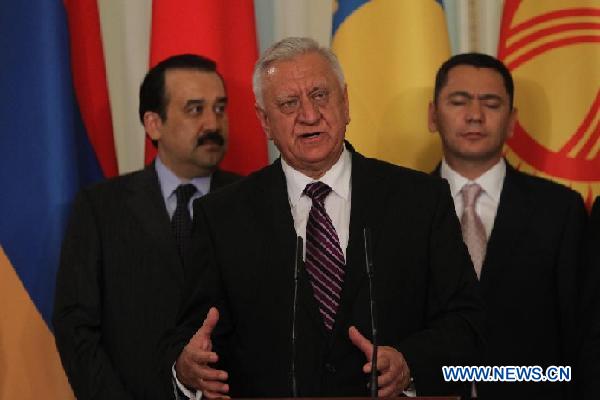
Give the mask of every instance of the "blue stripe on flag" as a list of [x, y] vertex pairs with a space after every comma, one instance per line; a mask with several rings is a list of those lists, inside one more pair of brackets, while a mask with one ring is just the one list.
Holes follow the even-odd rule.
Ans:
[[333, 21], [332, 34], [334, 35], [339, 27], [343, 21], [357, 9], [369, 1], [370, 0], [339, 0], [337, 9], [333, 16]]
[[66, 14], [61, 0], [36, 0], [32, 1], [8, 1], [0, 3], [0, 46], [4, 54], [3, 72], [0, 76], [0, 93], [3, 105], [0, 109], [0, 119], [3, 125], [0, 140], [2, 155], [0, 162], [0, 187], [2, 191], [0, 198], [0, 242], [33, 301], [49, 326], [53, 301], [55, 280], [62, 238], [69, 207], [76, 191], [83, 185], [102, 178], [102, 174], [96, 157], [86, 134], [75, 99], [69, 57], [69, 41]]

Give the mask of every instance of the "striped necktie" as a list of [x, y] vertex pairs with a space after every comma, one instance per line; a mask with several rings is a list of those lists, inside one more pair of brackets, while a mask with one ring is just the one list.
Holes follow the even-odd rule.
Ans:
[[306, 186], [303, 193], [312, 199], [312, 206], [309, 213], [306, 230], [306, 259], [305, 266], [311, 282], [311, 286], [326, 328], [331, 331], [334, 325], [336, 314], [339, 306], [344, 274], [345, 261], [337, 233], [329, 216], [326, 211], [324, 204], [325, 199], [332, 190], [329, 186], [321, 182], [314, 182]]

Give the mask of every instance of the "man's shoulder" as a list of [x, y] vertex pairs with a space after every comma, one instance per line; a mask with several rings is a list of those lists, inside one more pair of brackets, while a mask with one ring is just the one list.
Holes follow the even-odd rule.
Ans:
[[230, 201], [238, 201], [244, 197], [265, 189], [271, 187], [283, 173], [281, 171], [280, 163], [277, 161], [272, 164], [250, 174], [244, 177], [233, 173], [229, 173], [225, 171], [220, 171], [219, 174], [225, 173], [230, 175], [227, 177], [231, 180], [227, 184], [206, 196], [204, 196], [200, 199], [202, 202], [215, 203], [220, 203]]
[[218, 168], [213, 174], [211, 185], [211, 190], [219, 189], [225, 186], [229, 185], [238, 181], [244, 177], [239, 174], [224, 170]]
[[146, 182], [150, 184], [156, 180], [156, 173], [148, 167], [144, 169], [131, 172], [94, 183], [84, 188], [82, 192], [89, 196], [100, 196], [113, 195], [129, 191], [133, 187]]
[[537, 201], [548, 203], [583, 202], [580, 194], [574, 190], [562, 184], [543, 177], [535, 176], [525, 172], [518, 170], [507, 164], [507, 183], [509, 181], [521, 189], [522, 192], [533, 198]]
[[427, 173], [378, 159], [365, 157], [359, 153], [353, 153], [353, 168], [358, 173], [364, 173], [383, 179], [392, 181], [390, 183], [422, 185], [431, 185], [436, 186], [440, 185], [443, 181], [440, 177]]

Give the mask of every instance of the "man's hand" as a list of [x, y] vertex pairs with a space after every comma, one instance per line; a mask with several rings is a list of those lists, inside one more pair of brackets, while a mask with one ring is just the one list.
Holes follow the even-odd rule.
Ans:
[[[402, 354], [392, 347], [386, 346], [378, 346], [377, 370], [379, 371], [378, 382], [378, 397], [384, 397], [397, 396], [410, 384], [410, 370]], [[367, 359], [367, 363], [363, 367], [363, 372], [370, 373], [372, 368], [371, 361], [373, 348], [372, 343], [359, 332], [353, 325], [349, 330], [349, 337], [353, 344], [359, 348], [365, 355]]]
[[219, 314], [217, 309], [212, 307], [209, 311], [202, 325], [190, 340], [176, 360], [175, 369], [178, 381], [188, 387], [202, 391], [203, 397], [210, 398], [228, 398], [227, 394], [229, 390], [229, 385], [225, 382], [228, 378], [227, 372], [215, 369], [208, 365], [218, 361], [218, 355], [212, 351], [212, 347], [211, 334], [219, 319]]

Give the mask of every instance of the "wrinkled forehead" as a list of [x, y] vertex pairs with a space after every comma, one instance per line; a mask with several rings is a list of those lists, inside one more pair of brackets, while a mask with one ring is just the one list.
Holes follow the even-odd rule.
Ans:
[[268, 65], [263, 74], [263, 88], [267, 91], [272, 91], [276, 92], [283, 91], [296, 90], [309, 91], [314, 88], [332, 88], [339, 87], [339, 83], [335, 74], [332, 68], [322, 55], [315, 53], [306, 53], [287, 59], [274, 61]]

